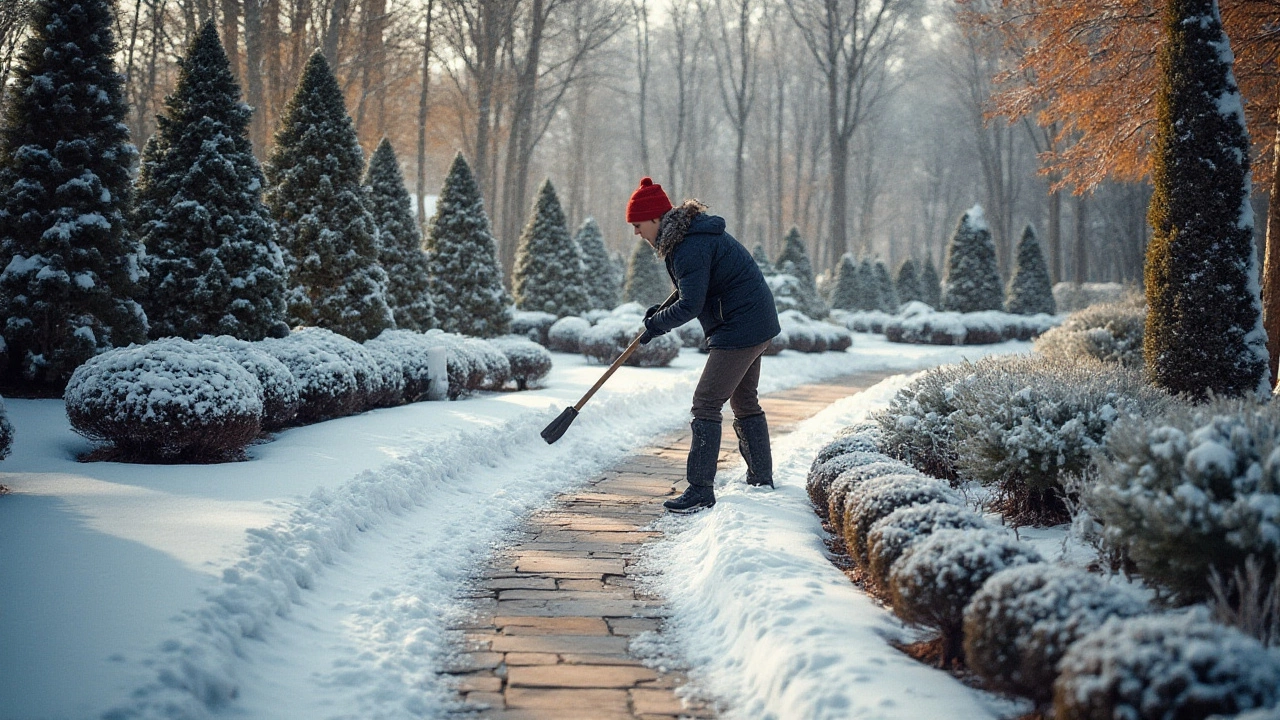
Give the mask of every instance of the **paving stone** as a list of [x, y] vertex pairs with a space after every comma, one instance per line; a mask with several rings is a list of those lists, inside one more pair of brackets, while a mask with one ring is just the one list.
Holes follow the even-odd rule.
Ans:
[[633, 707], [635, 714], [650, 714], [680, 716], [685, 710], [684, 705], [678, 697], [668, 690], [664, 689], [636, 689], [629, 690]]
[[566, 653], [559, 656], [562, 663], [582, 665], [634, 665], [638, 666], [644, 664], [628, 654], [622, 653], [612, 655], [592, 654]]
[[607, 619], [611, 632], [616, 635], [632, 636], [648, 631], [658, 631], [661, 625], [661, 620], [649, 618], [626, 618], [616, 617]]
[[599, 617], [575, 617], [569, 616], [553, 617], [531, 616], [498, 616], [493, 619], [493, 624], [501, 629], [505, 635], [596, 635], [605, 636], [610, 635], [609, 627], [604, 619]]
[[465, 701], [470, 705], [483, 709], [491, 708], [502, 709], [505, 703], [504, 697], [501, 692], [479, 691], [465, 693]]
[[483, 581], [485, 586], [494, 590], [522, 589], [533, 590], [556, 588], [556, 579], [547, 577], [538, 576], [534, 577], [494, 578]]
[[621, 636], [603, 635], [547, 635], [506, 635], [496, 638], [491, 645], [493, 652], [501, 653], [515, 653], [592, 654], [626, 656], [629, 639]]
[[504, 591], [500, 593], [499, 599], [503, 601], [512, 600], [549, 600], [568, 601], [573, 600], [594, 601], [598, 599], [607, 599], [633, 601], [635, 593], [632, 588], [616, 586], [604, 586], [603, 581], [564, 581], [568, 582], [594, 582], [598, 589], [585, 591], [578, 591], [565, 588], [550, 590], [518, 590]]
[[551, 689], [511, 687], [505, 692], [505, 701], [508, 708], [520, 710], [548, 710], [558, 714], [546, 716], [569, 719], [578, 717], [604, 720], [614, 717], [630, 718], [629, 699], [627, 690], [609, 689]]
[[522, 557], [517, 568], [524, 572], [551, 573], [575, 573], [586, 575], [622, 574], [626, 564], [620, 560], [608, 559], [574, 558], [554, 557]]
[[507, 652], [504, 656], [505, 661], [508, 666], [543, 665], [556, 665], [559, 661], [559, 656], [555, 654], [545, 653]]
[[631, 688], [641, 681], [657, 678], [657, 674], [654, 670], [641, 666], [589, 665], [562, 665], [552, 666], [511, 667], [508, 672], [507, 683], [509, 688], [528, 687], [567, 688]]
[[502, 688], [502, 679], [488, 672], [478, 673], [460, 676], [460, 680], [457, 689], [464, 693], [499, 693]]
[[496, 668], [502, 661], [502, 655], [495, 652], [470, 652], [460, 654], [446, 663], [445, 672], [453, 674], [472, 673], [476, 671]]

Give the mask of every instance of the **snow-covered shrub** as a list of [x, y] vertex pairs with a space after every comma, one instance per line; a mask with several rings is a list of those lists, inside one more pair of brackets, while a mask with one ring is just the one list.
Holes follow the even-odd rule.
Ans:
[[884, 324], [883, 331], [888, 341], [899, 343], [945, 345], [960, 345], [965, 343], [968, 332], [959, 313], [953, 312], [937, 312], [896, 318]]
[[1280, 556], [1280, 403], [1257, 404], [1246, 400], [1222, 400], [1195, 407], [1174, 405], [1162, 414], [1117, 422], [1107, 439], [1105, 453], [1095, 453], [1100, 475], [1083, 497], [1085, 510], [1104, 525], [1106, 542], [1123, 551], [1136, 565], [1147, 581], [1173, 590], [1175, 594], [1192, 598], [1206, 595], [1211, 569], [1227, 578], [1253, 554], [1261, 564], [1266, 579], [1274, 577]]
[[897, 316], [877, 310], [867, 311], [842, 311], [832, 310], [832, 318], [843, 325], [850, 331], [862, 333], [883, 333], [886, 324], [896, 319]]
[[454, 400], [479, 388], [483, 381], [486, 369], [477, 356], [462, 344], [464, 337], [453, 333], [448, 333], [433, 329], [422, 336], [427, 347], [444, 347], [447, 351], [448, 398]]
[[944, 481], [923, 477], [913, 472], [909, 474], [885, 475], [869, 479], [852, 487], [846, 499], [842, 524], [845, 543], [851, 557], [865, 565], [868, 558], [868, 534], [873, 524], [900, 508], [933, 503], [947, 503], [961, 506], [963, 501]]
[[592, 327], [591, 322], [583, 318], [571, 316], [559, 319], [548, 328], [547, 339], [547, 349], [558, 352], [577, 353], [581, 351], [582, 335]]
[[1006, 516], [1015, 523], [1054, 524], [1067, 520], [1061, 479], [1081, 472], [1090, 465], [1092, 453], [1118, 418], [1161, 410], [1168, 402], [1167, 396], [1145, 383], [1138, 372], [1094, 361], [1072, 362], [1025, 356], [986, 358], [971, 366], [971, 376], [951, 387], [957, 465], [962, 475], [999, 489], [998, 504]]
[[556, 315], [540, 311], [522, 311], [518, 310], [513, 312], [511, 324], [511, 333], [525, 337], [530, 340], [545, 346], [548, 342], [548, 332], [558, 319]]
[[375, 346], [370, 347], [366, 345], [365, 350], [375, 361], [376, 372], [371, 379], [370, 387], [369, 406], [374, 408], [393, 407], [405, 403], [405, 368], [397, 353], [387, 348]]
[[843, 534], [845, 513], [848, 495], [856, 488], [870, 480], [882, 477], [907, 475], [912, 476], [920, 476], [916, 470], [898, 461], [887, 457], [877, 462], [852, 466], [840, 473], [828, 486], [828, 494], [827, 517], [836, 533]]
[[952, 502], [931, 502], [923, 504], [909, 505], [897, 508], [872, 524], [866, 534], [866, 567], [871, 580], [887, 591], [890, 571], [893, 565], [912, 543], [936, 531], [946, 529], [980, 529], [988, 527], [983, 518], [967, 508]]
[[313, 341], [306, 334], [292, 333], [286, 337], [267, 339], [254, 344], [261, 350], [283, 363], [293, 376], [298, 388], [300, 400], [297, 416], [298, 423], [312, 423], [357, 412], [363, 407], [364, 399], [361, 394], [355, 370], [345, 358]]
[[1091, 306], [1070, 315], [1060, 326], [1045, 333], [1036, 341], [1035, 350], [1042, 355], [1067, 359], [1090, 357], [1103, 361], [1116, 363], [1139, 370], [1144, 366], [1143, 345], [1146, 315], [1146, 305], [1139, 301], [1124, 301]]
[[1134, 617], [1149, 612], [1147, 603], [1131, 588], [1110, 584], [1097, 574], [1047, 563], [1035, 563], [1005, 570], [993, 575], [972, 598], [964, 615], [964, 648], [967, 665], [996, 690], [1024, 695], [1040, 704], [1051, 700], [1057, 664], [1073, 642], [1096, 629], [1111, 617]]
[[301, 402], [298, 384], [287, 366], [260, 348], [257, 344], [241, 340], [228, 335], [218, 336], [206, 336], [197, 340], [198, 344], [214, 347], [227, 353], [238, 363], [257, 378], [263, 390], [263, 415], [262, 426], [264, 430], [280, 429], [291, 423], [297, 415]]
[[788, 311], [780, 314], [780, 320], [783, 333], [787, 335], [789, 349], [804, 353], [814, 352], [817, 339], [813, 330], [807, 321], [803, 322], [796, 319], [795, 315], [799, 314], [798, 311]]
[[706, 339], [700, 322], [695, 319], [679, 327], [674, 331], [681, 341], [683, 347], [688, 348], [700, 348]]
[[763, 355], [771, 356], [780, 354], [784, 350], [789, 349], [790, 338], [784, 329], [777, 335], [770, 339], [770, 345], [764, 350]]
[[848, 329], [832, 326], [823, 322], [823, 325], [828, 334], [829, 351], [836, 352], [843, 352], [848, 350], [853, 345], [853, 338], [851, 333]]
[[1203, 610], [1197, 609], [1181, 613], [1112, 619], [1071, 645], [1058, 666], [1059, 675], [1054, 685], [1054, 717], [1058, 720], [1096, 720], [1119, 718], [1195, 719], [1273, 706], [1280, 697], [1280, 661], [1255, 640], [1237, 630], [1211, 622]]
[[941, 529], [910, 545], [890, 570], [889, 583], [894, 611], [906, 621], [938, 630], [943, 638], [943, 663], [963, 657], [962, 632], [965, 608], [973, 596], [992, 575], [1007, 568], [1038, 562], [1042, 559], [1034, 548], [1017, 540], [1009, 533], [990, 529]]
[[[644, 328], [638, 319], [614, 318], [603, 320], [582, 334], [581, 352], [588, 357], [604, 363], [613, 363]], [[640, 345], [624, 364], [635, 366], [654, 367], [666, 366], [678, 356], [681, 346], [680, 338], [672, 332], [652, 339], [648, 344]]]
[[552, 356], [541, 344], [515, 336], [507, 336], [488, 341], [506, 356], [510, 369], [510, 376], [516, 383], [518, 390], [526, 390], [539, 384], [549, 373], [552, 367]]
[[842, 473], [855, 467], [891, 461], [891, 458], [874, 451], [849, 451], [820, 462], [816, 458], [807, 476], [806, 489], [818, 515], [824, 519], [828, 517], [829, 488]]
[[1071, 313], [1093, 305], [1120, 302], [1129, 291], [1120, 283], [1087, 283], [1077, 284], [1065, 281], [1054, 284], [1052, 292], [1058, 313]]
[[880, 452], [879, 444], [882, 438], [882, 431], [878, 423], [869, 420], [856, 423], [840, 430], [830, 442], [820, 448], [813, 463], [814, 467], [837, 456], [850, 452]]
[[10, 454], [14, 437], [14, 429], [7, 417], [7, 412], [4, 403], [3, 398], [0, 398], [0, 461]]
[[505, 353], [488, 341], [477, 338], [465, 337], [458, 341], [458, 349], [472, 356], [474, 369], [468, 389], [494, 391], [501, 390], [511, 377], [512, 373], [511, 367]]
[[951, 417], [956, 410], [953, 386], [971, 374], [973, 365], [965, 364], [938, 367], [927, 371], [897, 393], [886, 410], [874, 416], [883, 431], [882, 449], [885, 453], [910, 464], [928, 475], [950, 480], [957, 478], [955, 438]]
[[64, 394], [68, 417], [74, 430], [89, 439], [111, 443], [128, 460], [171, 462], [178, 461], [211, 462], [240, 458], [243, 448], [260, 433], [263, 407], [261, 384], [226, 352], [173, 337], [147, 344], [112, 350], [90, 359], [73, 373]]
[[588, 321], [588, 326], [596, 323], [605, 318], [612, 317], [612, 311], [607, 309], [600, 308], [596, 308], [581, 314], [580, 317]]
[[360, 400], [355, 412], [371, 407], [375, 396], [382, 393], [383, 371], [376, 360], [364, 347], [361, 343], [327, 329], [316, 327], [302, 327], [291, 333], [334, 353], [346, 360], [355, 372]]
[[430, 387], [431, 380], [429, 366], [428, 351], [432, 345], [423, 333], [400, 329], [383, 331], [378, 337], [366, 342], [365, 347], [372, 352], [376, 349], [393, 353], [401, 365], [403, 381], [402, 395], [406, 402], [415, 402], [426, 395]]
[[632, 301], [619, 305], [609, 312], [609, 317], [629, 319], [633, 317], [643, 317], [648, 308], [638, 302]]

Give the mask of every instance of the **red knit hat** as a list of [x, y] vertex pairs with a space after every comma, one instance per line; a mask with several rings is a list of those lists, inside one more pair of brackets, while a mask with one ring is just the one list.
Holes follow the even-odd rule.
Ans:
[[637, 223], [660, 218], [673, 207], [668, 197], [660, 185], [654, 183], [650, 177], [645, 177], [641, 179], [639, 188], [635, 190], [631, 196], [627, 206], [626, 219], [627, 223]]

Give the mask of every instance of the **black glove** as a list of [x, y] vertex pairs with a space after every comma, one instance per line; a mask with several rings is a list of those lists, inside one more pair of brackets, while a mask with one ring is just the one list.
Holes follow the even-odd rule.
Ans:
[[649, 307], [645, 312], [644, 319], [647, 320], [659, 311], [660, 306], [656, 304]]
[[650, 330], [646, 328], [642, 334], [639, 341], [641, 345], [646, 345], [656, 337]]

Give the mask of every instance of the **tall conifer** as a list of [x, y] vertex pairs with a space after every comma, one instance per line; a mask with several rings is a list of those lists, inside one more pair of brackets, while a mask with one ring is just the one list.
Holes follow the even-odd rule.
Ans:
[[122, 77], [112, 64], [117, 45], [112, 30], [112, 6], [108, 0], [39, 0], [32, 9], [30, 33], [15, 62], [0, 139], [0, 324], [10, 360], [0, 378], [20, 393], [58, 396], [74, 368], [101, 351], [146, 339], [146, 317], [139, 303], [142, 249], [128, 225], [131, 165], [138, 153], [129, 140]]
[[1143, 349], [1148, 373], [1157, 386], [1194, 396], [1263, 394], [1269, 390], [1269, 368], [1261, 312], [1251, 205], [1250, 144], [1245, 125], [1243, 104], [1233, 73], [1233, 59], [1216, 0], [1166, 0], [1163, 18], [1164, 44], [1158, 56], [1157, 121], [1152, 168], [1154, 188], [1148, 217], [1154, 232], [1148, 250], [1145, 279], [1148, 310]]
[[857, 300], [857, 264], [851, 255], [847, 253], [841, 257], [835, 276], [830, 300], [831, 306], [836, 309], [851, 310], [860, 309], [855, 307]]
[[157, 118], [157, 131], [145, 148], [137, 186], [136, 227], [147, 251], [148, 279], [144, 301], [153, 337], [180, 336], [192, 339], [205, 334], [230, 335], [246, 340], [260, 340], [284, 320], [285, 266], [275, 239], [275, 224], [262, 200], [264, 178], [247, 136], [251, 110], [239, 100], [239, 90], [212, 20], [204, 24], [179, 64], [178, 80], [174, 92], [165, 99], [165, 112]]
[[895, 314], [900, 304], [896, 287], [885, 263], [881, 260], [877, 260], [874, 265], [875, 280], [879, 291], [879, 309], [890, 314]]
[[774, 264], [778, 273], [794, 275], [800, 283], [801, 295], [799, 299], [801, 312], [814, 319], [825, 317], [828, 311], [817, 290], [812, 265], [803, 240], [797, 228], [793, 227], [784, 239], [784, 246]]
[[948, 248], [946, 277], [943, 286], [942, 309], [949, 311], [969, 312], [1004, 309], [1003, 289], [999, 274], [995, 247], [981, 207], [976, 205], [963, 215]]
[[270, 184], [266, 200], [279, 225], [279, 237], [289, 271], [288, 314], [291, 324], [320, 326], [362, 342], [396, 325], [386, 298], [388, 278], [380, 263], [376, 223], [366, 204], [361, 181], [364, 168], [363, 154], [351, 120], [346, 111], [342, 91], [323, 56], [318, 51], [309, 58], [296, 89], [283, 114], [266, 174]]
[[397, 328], [424, 331], [435, 327], [434, 307], [429, 286], [426, 255], [423, 249], [421, 232], [412, 211], [412, 200], [407, 190], [395, 151], [388, 139], [383, 138], [371, 156], [364, 182], [368, 196], [368, 205], [378, 229], [380, 250], [380, 263], [388, 276], [387, 301], [392, 310]]
[[768, 256], [763, 243], [758, 243], [755, 247], [752, 253], [753, 258], [763, 275], [767, 277], [776, 273], [776, 269], [773, 265]]
[[915, 261], [909, 257], [899, 266], [896, 277], [895, 284], [900, 303], [904, 304], [916, 301], [923, 301], [923, 295], [920, 284], [920, 280]]
[[941, 284], [938, 272], [931, 256], [926, 258], [926, 260], [920, 272], [919, 278], [920, 294], [920, 300], [931, 307], [937, 309], [941, 308]]
[[673, 289], [669, 276], [652, 249], [644, 239], [637, 241], [628, 263], [623, 295], [625, 302], [636, 302], [646, 306], [660, 303], [666, 299]]
[[591, 304], [585, 281], [585, 267], [578, 247], [569, 232], [563, 210], [551, 181], [547, 179], [542, 183], [528, 219], [519, 239], [513, 273], [513, 293], [517, 308], [522, 310], [547, 312], [558, 316], [577, 315], [589, 309]]
[[855, 310], [870, 311], [881, 310], [883, 304], [880, 285], [876, 277], [874, 266], [868, 258], [864, 258], [859, 262], [855, 276], [853, 305]]
[[1009, 284], [1006, 302], [1006, 310], [1011, 313], [1028, 315], [1040, 313], [1053, 314], [1057, 311], [1052, 292], [1052, 286], [1041, 247], [1032, 226], [1027, 224], [1019, 243], [1014, 272]]
[[602, 234], [596, 221], [591, 216], [583, 221], [574, 238], [581, 253], [586, 275], [585, 277], [591, 309], [611, 309], [619, 305], [620, 289], [616, 269], [605, 246]]

